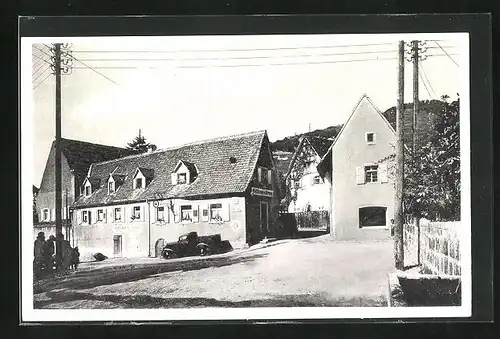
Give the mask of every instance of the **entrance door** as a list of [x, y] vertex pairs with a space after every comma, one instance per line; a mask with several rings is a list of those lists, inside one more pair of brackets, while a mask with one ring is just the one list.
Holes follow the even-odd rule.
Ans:
[[160, 257], [162, 250], [164, 246], [164, 240], [165, 239], [161, 238], [156, 241], [155, 250], [155, 257]]
[[122, 252], [122, 236], [120, 235], [114, 235], [113, 237], [113, 241], [114, 247], [113, 254], [116, 256], [121, 256]]
[[267, 236], [269, 232], [269, 228], [268, 211], [268, 203], [266, 202], [261, 202], [260, 205], [260, 211], [261, 231], [264, 236]]

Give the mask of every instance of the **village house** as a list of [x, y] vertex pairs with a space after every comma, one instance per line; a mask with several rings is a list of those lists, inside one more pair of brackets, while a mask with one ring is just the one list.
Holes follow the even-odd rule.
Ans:
[[200, 235], [220, 234], [223, 240], [228, 240], [234, 248], [255, 244], [266, 237], [275, 237], [275, 221], [278, 215], [279, 198], [275, 169], [266, 131], [245, 134], [213, 139], [121, 158], [92, 164], [81, 187], [81, 194], [74, 204], [74, 217], [75, 241], [84, 259], [98, 252], [110, 257], [126, 257], [159, 256], [164, 243], [178, 240], [179, 236], [195, 230]]
[[[68, 228], [71, 224], [71, 215], [70, 206], [79, 194], [79, 189], [85, 178], [91, 163], [101, 161], [122, 157], [131, 154], [127, 149], [61, 138], [61, 146], [62, 208], [63, 232], [69, 241], [70, 235]], [[37, 218], [34, 218], [34, 224], [33, 233], [36, 238], [38, 232], [42, 231], [49, 235], [55, 235], [55, 140], [51, 147], [41, 181], [40, 187], [36, 193], [35, 202]]]
[[393, 155], [395, 151], [396, 135], [395, 131], [383, 115], [376, 107], [367, 95], [363, 95], [333, 143], [316, 168], [321, 176], [330, 183], [330, 233], [339, 239], [384, 239], [390, 237], [390, 224], [394, 214], [395, 194], [394, 177], [388, 173], [388, 169], [393, 168]]
[[329, 194], [329, 182], [325, 182], [318, 172], [316, 167], [320, 163], [321, 159], [326, 153], [333, 142], [333, 138], [326, 138], [315, 136], [302, 136], [299, 140], [299, 144], [294, 153], [286, 176], [287, 186], [290, 191], [291, 200], [288, 207], [288, 212], [293, 213], [315, 211], [324, 211], [328, 210], [330, 201]]

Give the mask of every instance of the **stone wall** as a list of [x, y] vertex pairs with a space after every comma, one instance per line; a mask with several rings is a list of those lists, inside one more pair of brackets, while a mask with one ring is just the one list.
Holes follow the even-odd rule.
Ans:
[[[461, 275], [460, 232], [461, 222], [438, 222], [420, 221], [420, 262], [422, 273], [430, 274], [451, 275]], [[418, 228], [416, 223], [407, 223], [405, 226], [404, 238], [405, 256], [405, 266], [418, 265], [418, 249], [417, 245], [418, 233]]]

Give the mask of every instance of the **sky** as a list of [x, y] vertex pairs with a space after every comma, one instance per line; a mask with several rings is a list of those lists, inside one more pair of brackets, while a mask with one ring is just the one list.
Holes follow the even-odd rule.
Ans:
[[[204, 139], [266, 129], [271, 141], [288, 136], [344, 123], [363, 94], [367, 94], [382, 112], [397, 103], [397, 41], [404, 38], [408, 42], [414, 39], [425, 41], [419, 86], [420, 100], [437, 99], [445, 93], [454, 100], [461, 87], [461, 65], [466, 59], [463, 35], [427, 35], [327, 35], [140, 37], [104, 37], [61, 39], [57, 41], [71, 43], [69, 48], [74, 59], [71, 74], [62, 76], [62, 137], [122, 147], [141, 131], [148, 141], [164, 148]], [[33, 101], [29, 112], [21, 111], [33, 117], [33, 185], [39, 186], [51, 144], [55, 137], [55, 78], [50, 73], [50, 45], [54, 40], [41, 38], [30, 42], [32, 48], [24, 50], [23, 67], [30, 68], [32, 86], [27, 88]], [[412, 65], [409, 61], [405, 63], [405, 102], [412, 102]]]

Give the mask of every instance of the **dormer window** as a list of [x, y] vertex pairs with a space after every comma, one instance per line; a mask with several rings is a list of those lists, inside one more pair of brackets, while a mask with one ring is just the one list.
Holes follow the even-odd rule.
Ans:
[[135, 185], [136, 187], [134, 188], [139, 189], [143, 188], [143, 182], [142, 178], [136, 178], [135, 181]]
[[85, 186], [85, 196], [87, 196], [91, 195], [91, 186], [89, 185], [87, 186]]
[[109, 182], [108, 185], [108, 194], [110, 194], [114, 193], [115, 189], [115, 183], [113, 182]]
[[126, 176], [122, 174], [112, 173], [109, 175], [108, 182], [108, 194], [112, 194], [116, 192], [119, 187], [123, 184], [125, 177]]
[[187, 174], [185, 173], [178, 173], [177, 176], [177, 180], [178, 184], [183, 184], [187, 183]]

